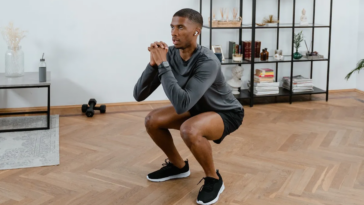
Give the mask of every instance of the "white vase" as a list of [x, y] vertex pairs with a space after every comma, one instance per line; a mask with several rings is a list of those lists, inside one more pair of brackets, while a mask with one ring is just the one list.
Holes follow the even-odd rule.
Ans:
[[24, 75], [24, 54], [22, 50], [21, 51], [21, 46], [15, 47], [8, 46], [8, 49], [5, 54], [5, 73], [6, 77], [20, 77]]

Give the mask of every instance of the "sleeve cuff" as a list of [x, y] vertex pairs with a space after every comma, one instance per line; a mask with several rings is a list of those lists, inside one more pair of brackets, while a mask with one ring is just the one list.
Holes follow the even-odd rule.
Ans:
[[163, 75], [165, 73], [169, 71], [171, 71], [171, 67], [170, 67], [168, 62], [168, 66], [164, 66], [163, 63], [158, 66], [159, 75]]
[[155, 66], [154, 67], [149, 64], [151, 63], [148, 63], [147, 68], [148, 69], [152, 71], [157, 71], [158, 68], [159, 67]]

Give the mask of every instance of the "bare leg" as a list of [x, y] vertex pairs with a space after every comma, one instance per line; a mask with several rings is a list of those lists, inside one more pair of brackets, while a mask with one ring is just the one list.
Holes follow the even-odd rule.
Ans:
[[207, 140], [215, 140], [220, 139], [223, 133], [224, 127], [223, 121], [218, 113], [212, 112], [206, 112], [191, 118], [182, 124], [181, 129], [181, 136], [193, 154], [204, 170], [206, 176], [214, 178], [219, 179], [216, 173], [212, 155], [212, 148], [210, 142]]
[[175, 129], [179, 130], [180, 127], [183, 122], [190, 118], [189, 112], [178, 115], [172, 105], [167, 107], [161, 108], [154, 110], [150, 113], [149, 113], [145, 119], [145, 125], [148, 133], [153, 140], [162, 150], [167, 156], [172, 164], [179, 168], [183, 168], [186, 164], [178, 152], [174, 144], [171, 134], [168, 129]]

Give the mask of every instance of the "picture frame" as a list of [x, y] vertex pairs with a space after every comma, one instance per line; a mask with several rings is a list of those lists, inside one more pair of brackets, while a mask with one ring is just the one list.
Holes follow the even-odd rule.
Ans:
[[222, 46], [220, 45], [213, 45], [212, 48], [213, 53], [221, 53], [222, 55], [222, 61], [226, 60], [225, 59], [224, 55], [222, 51]]

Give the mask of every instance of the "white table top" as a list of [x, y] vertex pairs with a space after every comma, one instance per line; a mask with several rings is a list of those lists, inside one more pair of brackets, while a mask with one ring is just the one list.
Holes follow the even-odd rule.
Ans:
[[49, 70], [47, 73], [47, 82], [39, 82], [39, 73], [37, 72], [25, 72], [23, 77], [7, 77], [6, 78], [5, 73], [0, 73], [0, 88], [11, 87], [23, 87], [51, 85], [51, 73]]

